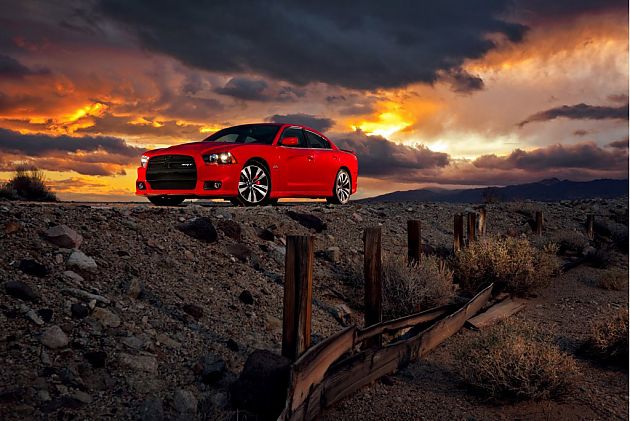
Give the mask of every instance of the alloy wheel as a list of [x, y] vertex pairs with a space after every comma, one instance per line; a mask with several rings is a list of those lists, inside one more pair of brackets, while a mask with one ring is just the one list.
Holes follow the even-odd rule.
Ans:
[[339, 203], [343, 204], [347, 203], [350, 197], [351, 191], [351, 183], [349, 175], [346, 171], [339, 171], [336, 182], [335, 187], [335, 193], [339, 202]]
[[248, 164], [241, 170], [238, 188], [240, 199], [248, 204], [254, 205], [263, 202], [269, 193], [270, 181], [266, 171], [260, 166], [256, 164]]

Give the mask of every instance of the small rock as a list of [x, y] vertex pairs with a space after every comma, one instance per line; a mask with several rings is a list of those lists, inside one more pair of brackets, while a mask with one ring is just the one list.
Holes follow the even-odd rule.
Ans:
[[70, 398], [75, 400], [84, 404], [88, 404], [92, 402], [92, 399], [90, 395], [85, 392], [78, 390], [71, 395], [70, 394]]
[[4, 230], [5, 234], [10, 235], [19, 232], [23, 227], [21, 223], [14, 221], [8, 221], [4, 226]]
[[236, 244], [231, 244], [227, 246], [228, 252], [242, 262], [246, 262], [252, 259], [252, 251], [246, 245], [239, 243]]
[[231, 350], [231, 351], [238, 352], [239, 350], [239, 346], [237, 342], [230, 338], [226, 343], [227, 348]]
[[256, 228], [256, 233], [259, 238], [266, 241], [273, 241], [275, 240], [275, 236], [274, 232], [267, 228], [265, 229], [260, 228]]
[[66, 288], [61, 291], [71, 295], [77, 298], [79, 298], [89, 302], [93, 301], [102, 303], [103, 304], [110, 304], [110, 300], [107, 298], [100, 295], [90, 293], [86, 291], [80, 289], [74, 288]]
[[72, 253], [68, 259], [67, 265], [71, 267], [77, 267], [80, 269], [88, 271], [93, 272], [97, 270], [97, 265], [93, 258], [86, 255], [80, 251], [76, 250], [72, 252]]
[[168, 347], [173, 349], [177, 349], [181, 348], [181, 344], [178, 342], [174, 340], [167, 335], [162, 333], [160, 333], [156, 336], [156, 340], [160, 343], [167, 346]]
[[222, 378], [226, 370], [226, 365], [224, 360], [212, 354], [208, 354], [198, 360], [192, 368], [194, 373], [200, 376], [202, 382], [206, 384], [213, 384]]
[[325, 258], [330, 261], [334, 263], [338, 263], [341, 259], [341, 251], [339, 247], [333, 246], [327, 248], [324, 253]]
[[242, 231], [241, 226], [238, 222], [231, 220], [222, 220], [218, 222], [218, 228], [228, 237], [235, 241], [240, 242], [242, 238]]
[[37, 393], [37, 399], [43, 402], [47, 402], [51, 400], [50, 394], [49, 394], [48, 390], [39, 390]]
[[38, 301], [38, 297], [32, 289], [26, 284], [20, 281], [9, 281], [4, 284], [5, 290], [8, 294], [16, 298], [33, 302]]
[[25, 306], [24, 306], [23, 310], [26, 314], [26, 318], [27, 318], [37, 325], [41, 326], [44, 325], [44, 321], [38, 314], [38, 313], [31, 309]]
[[105, 365], [107, 357], [107, 353], [104, 351], [91, 351], [84, 354], [85, 359], [95, 368], [103, 368]]
[[136, 336], [130, 336], [123, 338], [121, 341], [122, 343], [130, 348], [134, 349], [139, 350], [143, 348], [145, 343], [144, 340]]
[[71, 280], [76, 282], [78, 283], [82, 283], [84, 280], [84, 278], [75, 272], [70, 270], [67, 270], [63, 272], [63, 275]]
[[184, 389], [177, 389], [174, 394], [173, 401], [174, 406], [176, 410], [179, 414], [194, 415], [197, 413], [198, 402], [196, 398], [192, 392]]
[[47, 308], [43, 308], [38, 310], [37, 309], [37, 313], [42, 320], [47, 323], [51, 321], [53, 316], [53, 310]]
[[216, 242], [218, 238], [218, 234], [210, 219], [203, 217], [198, 217], [186, 223], [179, 225], [178, 229], [188, 236], [207, 243], [212, 243]]
[[38, 277], [44, 277], [48, 274], [48, 270], [45, 266], [34, 260], [30, 259], [22, 259], [19, 264], [19, 269], [26, 274]]
[[43, 345], [47, 346], [48, 348], [55, 349], [62, 348], [67, 346], [69, 342], [69, 338], [61, 328], [57, 325], [53, 325], [44, 331], [40, 339]]
[[250, 291], [245, 290], [241, 292], [241, 294], [239, 296], [239, 300], [245, 304], [249, 305], [253, 305], [254, 303], [254, 299]]
[[344, 326], [349, 326], [351, 322], [351, 318], [352, 312], [349, 307], [345, 304], [339, 304], [331, 308], [331, 314]]
[[104, 327], [108, 327], [115, 328], [120, 326], [121, 322], [120, 318], [115, 314], [108, 310], [103, 308], [98, 307], [92, 312], [92, 316], [99, 321]]
[[88, 307], [82, 304], [78, 303], [73, 303], [71, 306], [71, 311], [72, 317], [78, 319], [82, 319], [88, 316], [89, 312], [89, 311]]
[[134, 277], [124, 282], [124, 286], [126, 294], [130, 297], [136, 299], [140, 298], [144, 292], [144, 287], [143, 282], [138, 278]]
[[59, 225], [48, 229], [44, 233], [44, 238], [48, 241], [60, 247], [65, 248], [79, 248], [83, 240], [82, 236], [72, 229], [65, 225]]
[[203, 309], [200, 307], [196, 305], [192, 304], [184, 304], [183, 309], [186, 313], [190, 315], [196, 319], [199, 319], [203, 317], [204, 313]]
[[292, 211], [288, 211], [287, 214], [290, 218], [296, 221], [305, 227], [310, 229], [314, 229], [316, 232], [320, 233], [327, 228], [327, 224], [315, 215], [300, 213]]
[[157, 374], [158, 370], [158, 363], [156, 357], [152, 356], [136, 356], [125, 353], [120, 353], [118, 361], [121, 366], [127, 368], [133, 369], [138, 371], [142, 371], [150, 373]]
[[357, 213], [353, 213], [352, 216], [357, 222], [361, 222], [363, 221], [363, 217]]

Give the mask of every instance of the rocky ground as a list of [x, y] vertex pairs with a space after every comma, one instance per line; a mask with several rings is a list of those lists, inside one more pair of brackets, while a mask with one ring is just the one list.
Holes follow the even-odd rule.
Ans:
[[[284, 236], [292, 234], [314, 234], [316, 251], [314, 279], [313, 342], [320, 340], [343, 328], [345, 308], [351, 309], [350, 322], [362, 323], [359, 295], [346, 278], [362, 259], [362, 231], [365, 226], [382, 225], [384, 255], [406, 254], [406, 220], [423, 220], [423, 241], [435, 249], [451, 247], [454, 213], [466, 211], [466, 205], [426, 203], [392, 203], [331, 207], [322, 203], [294, 204], [249, 209], [210, 204], [163, 208], [134, 204], [43, 204], [0, 202], [0, 322], [0, 418], [5, 419], [231, 419], [238, 415], [229, 405], [229, 385], [236, 379], [248, 355], [257, 348], [279, 352], [281, 343], [284, 252]], [[579, 418], [626, 418], [628, 407], [628, 374], [580, 360], [586, 381], [569, 403], [538, 403], [527, 406], [500, 406], [484, 403], [466, 394], [455, 378], [450, 349], [457, 343], [457, 334], [423, 361], [356, 394], [328, 413], [327, 419], [384, 419], [393, 418], [436, 419], [565, 418], [572, 414]], [[599, 270], [581, 265], [560, 277], [528, 305], [522, 316], [552, 328], [565, 350], [573, 353], [587, 334], [587, 324], [596, 316], [628, 304], [627, 291], [604, 291], [593, 286]], [[627, 226], [628, 200], [548, 203], [509, 203], [488, 205], [488, 233], [530, 234], [529, 211], [542, 209], [546, 222], [544, 242], [565, 231], [582, 231], [587, 213], [594, 213], [597, 219]], [[614, 251], [613, 264], [628, 270], [628, 256]], [[572, 406], [579, 412], [565, 412]]]

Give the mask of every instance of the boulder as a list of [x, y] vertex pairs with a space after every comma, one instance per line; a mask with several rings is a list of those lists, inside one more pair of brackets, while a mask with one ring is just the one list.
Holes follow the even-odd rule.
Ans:
[[226, 220], [220, 220], [218, 223], [218, 228], [228, 237], [236, 241], [241, 241], [242, 237], [242, 232], [241, 225], [237, 222], [233, 220], [230, 219]]
[[208, 354], [198, 359], [192, 368], [194, 373], [198, 375], [203, 383], [208, 384], [213, 384], [220, 380], [224, 376], [226, 369], [226, 364], [224, 360], [212, 354]]
[[216, 242], [218, 238], [218, 234], [210, 219], [206, 217], [199, 217], [179, 225], [178, 229], [185, 234], [200, 241], [208, 243], [212, 243]]
[[291, 360], [267, 350], [255, 350], [248, 358], [242, 372], [237, 380], [231, 387], [231, 399], [234, 407], [250, 411], [266, 419], [276, 419], [284, 407], [286, 400]]
[[177, 389], [174, 394], [173, 400], [173, 404], [177, 412], [181, 415], [195, 415], [197, 412], [198, 402], [196, 398], [192, 392], [188, 390], [182, 389]]
[[103, 308], [97, 307], [92, 313], [92, 317], [98, 320], [104, 327], [115, 328], [120, 326], [121, 322], [120, 318], [115, 314], [108, 310]]
[[318, 217], [314, 215], [310, 214], [300, 213], [292, 211], [288, 211], [287, 214], [289, 217], [305, 227], [310, 229], [314, 229], [318, 233], [320, 233], [327, 228], [327, 224]]
[[34, 260], [30, 259], [22, 259], [19, 264], [19, 269], [26, 274], [38, 277], [44, 277], [48, 274], [48, 270], [45, 266], [38, 262]]
[[44, 233], [44, 238], [48, 241], [60, 247], [65, 248], [75, 249], [79, 248], [83, 240], [82, 236], [72, 229], [65, 225], [59, 225], [48, 229]]
[[253, 296], [250, 291], [246, 290], [243, 290], [239, 296], [239, 300], [245, 304], [249, 305], [253, 305], [254, 304], [254, 300]]
[[156, 357], [143, 355], [136, 356], [125, 353], [120, 353], [118, 361], [121, 366], [125, 368], [128, 368], [139, 371], [143, 371], [149, 373], [157, 374], [158, 370], [158, 363]]

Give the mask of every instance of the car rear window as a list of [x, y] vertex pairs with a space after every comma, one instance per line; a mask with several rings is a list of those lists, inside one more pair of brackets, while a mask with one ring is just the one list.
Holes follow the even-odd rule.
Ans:
[[329, 142], [320, 136], [316, 134], [309, 131], [305, 131], [307, 139], [308, 139], [309, 147], [311, 148], [326, 149], [330, 149], [330, 145]]

